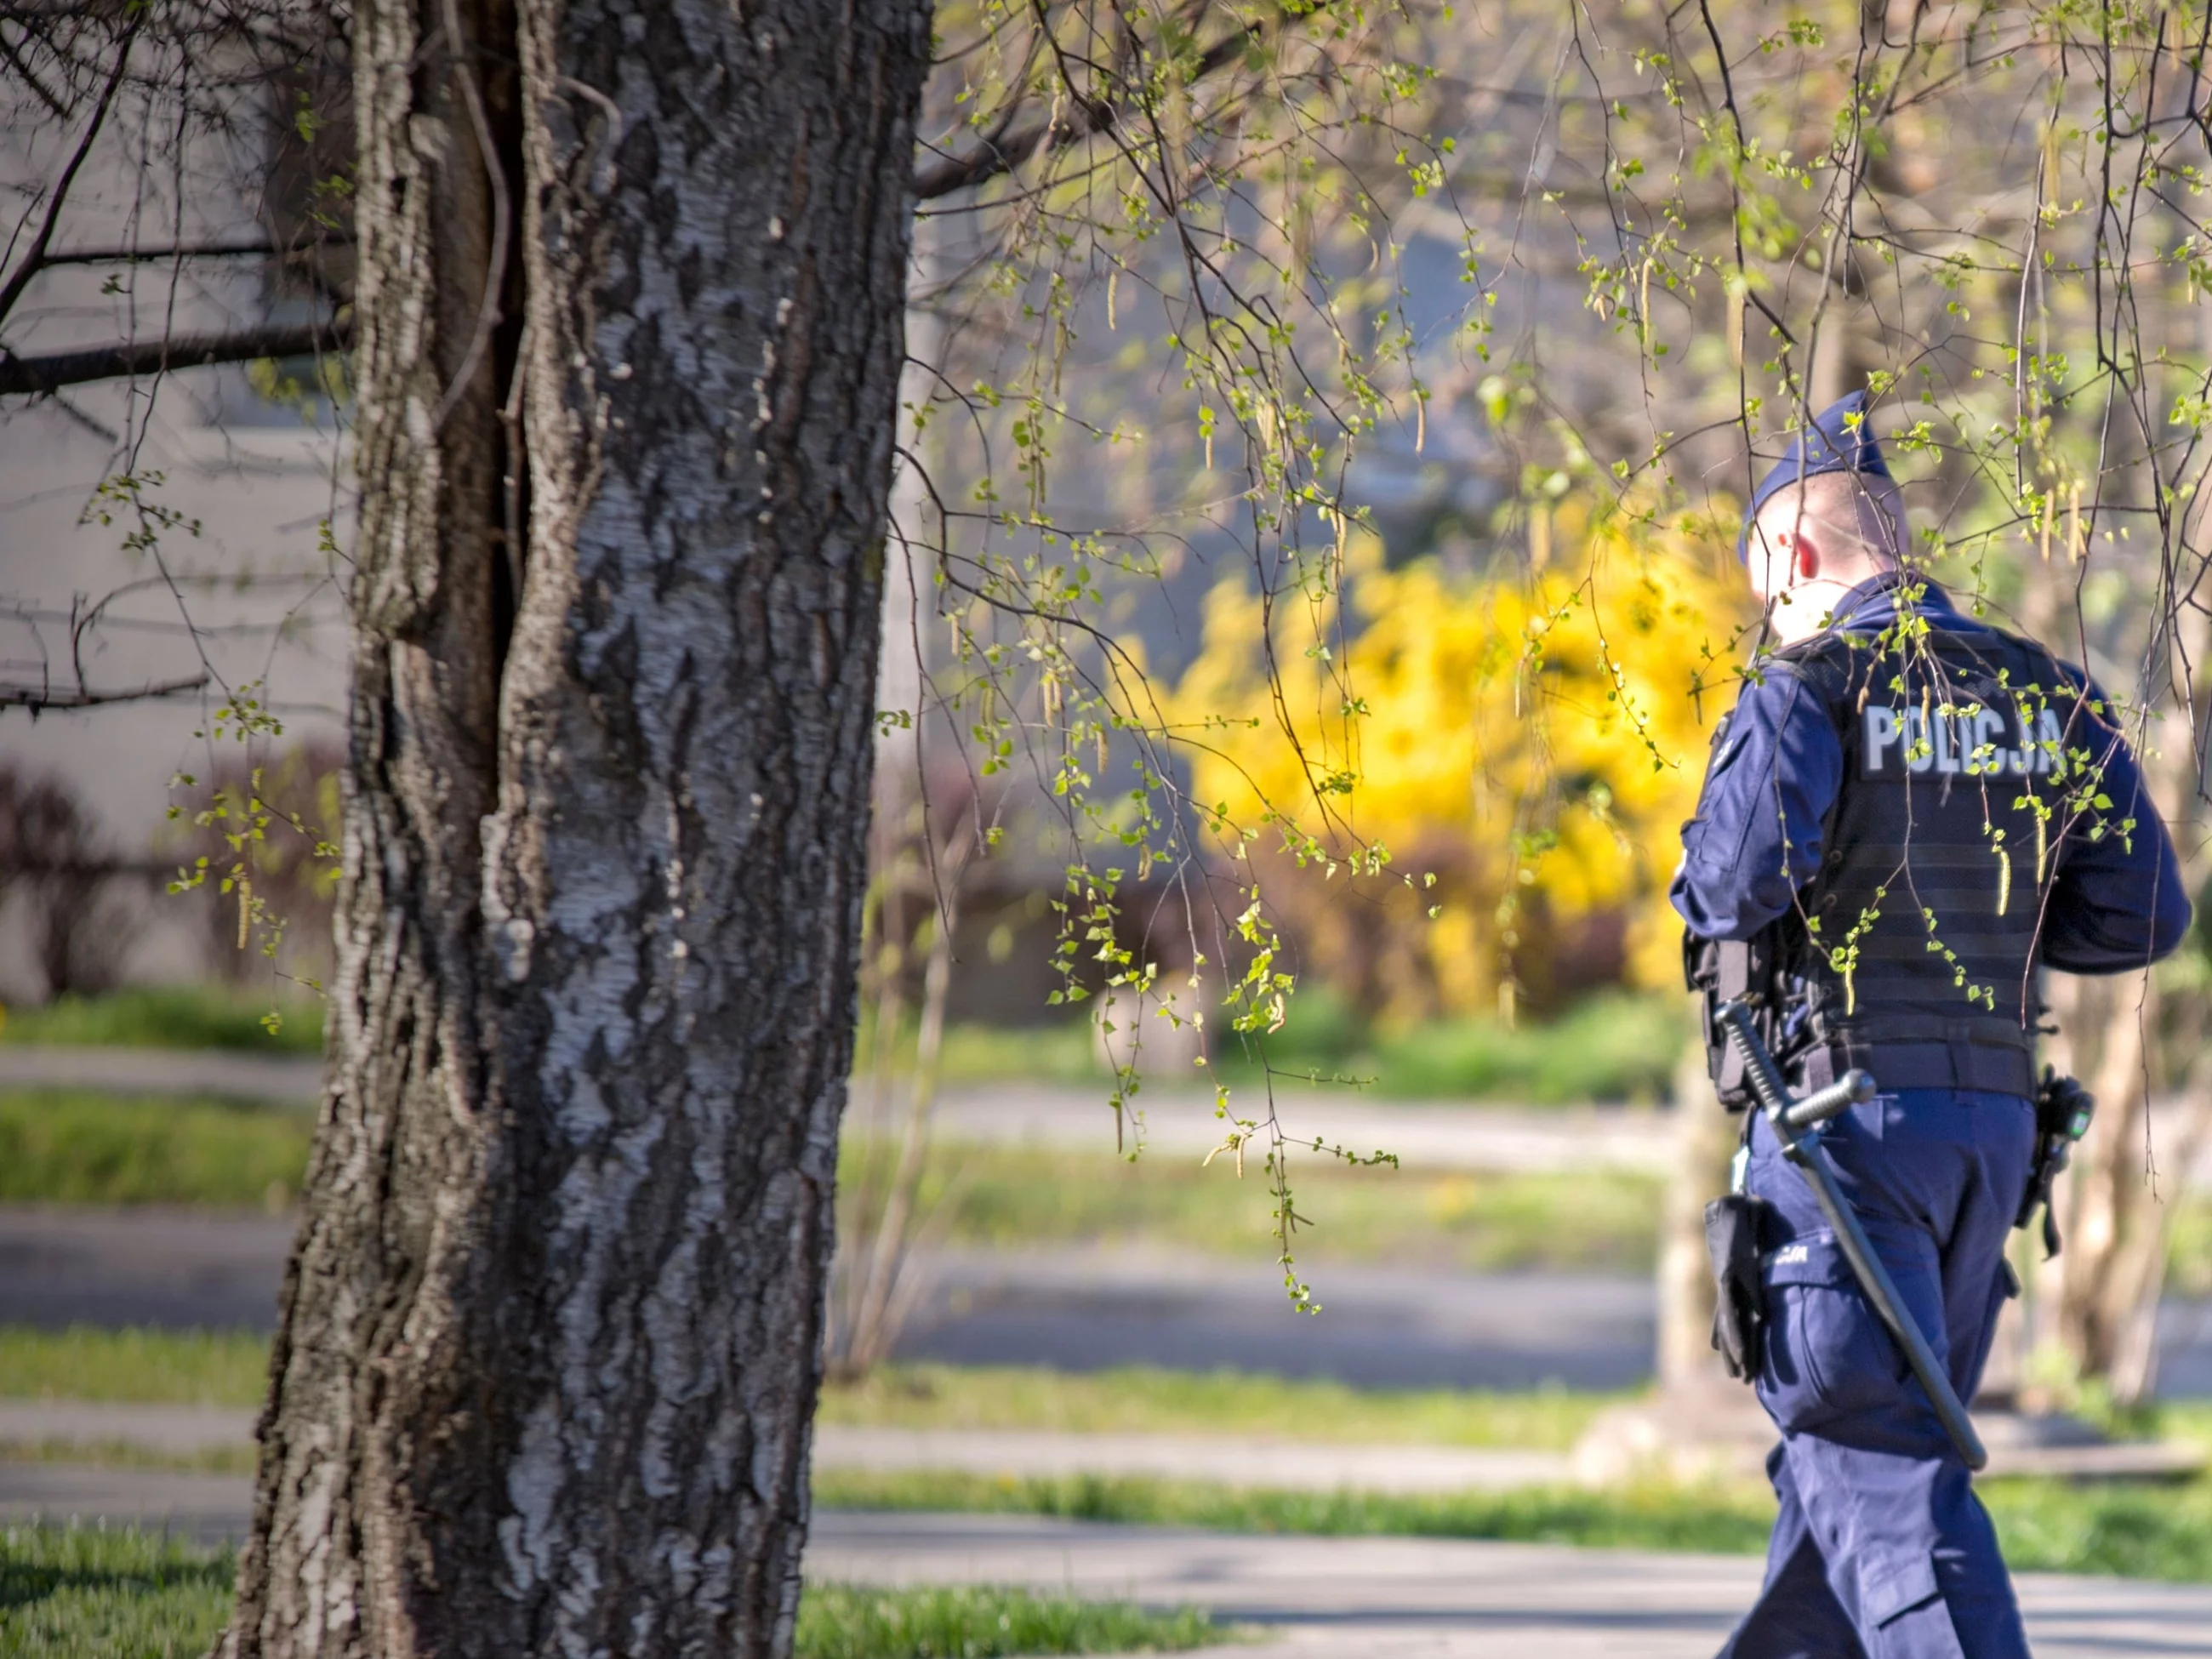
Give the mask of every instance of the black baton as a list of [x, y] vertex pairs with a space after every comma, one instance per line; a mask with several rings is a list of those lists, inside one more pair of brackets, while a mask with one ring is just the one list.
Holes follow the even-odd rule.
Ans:
[[1781, 1076], [1740, 1002], [1731, 999], [1717, 1010], [1786, 1157], [1806, 1178], [1867, 1301], [1904, 1352], [1912, 1372], [1926, 1392], [1947, 1433], [1970, 1470], [1981, 1470], [1988, 1455], [1962, 1403], [1918, 1327], [1902, 1307], [1895, 1285], [1872, 1247], [1827, 1163], [1816, 1136], [1805, 1133], [1876, 1093], [1875, 1079], [1856, 1068], [1835, 1083], [1802, 1099], [1791, 1100]]

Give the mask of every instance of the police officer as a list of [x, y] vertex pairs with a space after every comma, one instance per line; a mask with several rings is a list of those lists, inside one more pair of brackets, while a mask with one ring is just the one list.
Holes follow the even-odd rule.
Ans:
[[[2104, 696], [2085, 675], [2029, 641], [1971, 619], [1905, 561], [1905, 514], [1868, 421], [1863, 393], [1823, 411], [1756, 489], [1739, 547], [1778, 647], [1762, 657], [1717, 738], [1670, 897], [1698, 946], [1764, 990], [1768, 1041], [1801, 1088], [1863, 1066], [1885, 1091], [1824, 1131], [1828, 1158], [1875, 1249], [1962, 1399], [1972, 1399], [2002, 1301], [2017, 1290], [2002, 1251], [2030, 1176], [2038, 968], [2097, 974], [2140, 969], [2176, 948], [2191, 919], [2172, 848]], [[1930, 1405], [1862, 1296], [1805, 1183], [1753, 1112], [1744, 1187], [1767, 1203], [1760, 1237], [1765, 1339], [1756, 1392], [1783, 1436], [1767, 1466], [1779, 1504], [1761, 1596], [1723, 1651], [1739, 1659], [2026, 1656], [2025, 1636], [1990, 1523]]]

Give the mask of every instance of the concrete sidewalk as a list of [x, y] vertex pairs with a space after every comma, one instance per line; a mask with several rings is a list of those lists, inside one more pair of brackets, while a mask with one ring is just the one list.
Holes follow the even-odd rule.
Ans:
[[[1083, 1476], [1184, 1480], [1238, 1486], [1407, 1493], [1500, 1489], [1569, 1479], [1568, 1458], [1560, 1454], [1515, 1449], [1397, 1444], [1340, 1444], [1240, 1437], [1062, 1433], [1049, 1431], [927, 1429], [824, 1424], [815, 1430], [813, 1462], [818, 1469], [883, 1471], [936, 1470], [1019, 1479]], [[250, 1448], [256, 1417], [252, 1411], [204, 1407], [0, 1399], [0, 1448], [128, 1448], [174, 1459]]]
[[[1310, 1143], [1316, 1137], [1363, 1153], [1388, 1149], [1420, 1168], [1545, 1172], [1595, 1166], [1663, 1175], [1668, 1164], [1668, 1115], [1656, 1109], [1604, 1107], [1542, 1109], [1448, 1102], [1391, 1102], [1352, 1091], [1278, 1088], [1279, 1115], [1285, 1133]], [[186, 1051], [0, 1043], [0, 1087], [52, 1085], [163, 1096], [203, 1096], [307, 1107], [320, 1096], [323, 1062], [315, 1058], [217, 1050]], [[1106, 1152], [1115, 1146], [1109, 1081], [1092, 1086], [1020, 1083], [948, 1085], [935, 1108], [938, 1133], [947, 1141]], [[1222, 1140], [1211, 1095], [1161, 1090], [1157, 1083], [1142, 1098], [1146, 1143], [1163, 1157], [1201, 1157]], [[848, 1131], [864, 1132], [870, 1114], [864, 1091], [848, 1117]], [[1238, 1097], [1237, 1110], [1255, 1111], [1264, 1103]]]
[[[805, 1568], [813, 1579], [890, 1585], [988, 1582], [1165, 1606], [1198, 1604], [1224, 1620], [1267, 1627], [1258, 1644], [1232, 1650], [1237, 1659], [1360, 1659], [1541, 1653], [1553, 1659], [1707, 1659], [1752, 1596], [1760, 1573], [1757, 1559], [1419, 1539], [1239, 1535], [1012, 1516], [817, 1510]], [[2039, 1659], [2087, 1659], [2124, 1653], [2212, 1659], [2212, 1587], [2026, 1574], [2018, 1585]], [[0, 1522], [78, 1517], [163, 1527], [205, 1541], [235, 1540], [245, 1531], [252, 1497], [246, 1480], [228, 1477], [0, 1463]]]
[[[1761, 1573], [1758, 1559], [1418, 1539], [1249, 1536], [1006, 1516], [827, 1512], [818, 1515], [805, 1565], [811, 1578], [883, 1583], [1007, 1583], [1164, 1606], [1197, 1604], [1227, 1620], [1272, 1627], [1261, 1644], [1234, 1650], [1239, 1659], [1390, 1659], [1399, 1656], [1545, 1655], [1547, 1659], [1709, 1659], [1753, 1596]], [[2081, 1659], [2128, 1653], [2212, 1656], [2212, 1588], [2027, 1574], [2020, 1580], [2021, 1596], [2038, 1659]]]
[[178, 1050], [118, 1047], [82, 1047], [0, 1043], [0, 1087], [61, 1086], [119, 1093], [180, 1097], [198, 1096], [266, 1103], [312, 1106], [320, 1095], [323, 1064], [319, 1057], [222, 1050]]

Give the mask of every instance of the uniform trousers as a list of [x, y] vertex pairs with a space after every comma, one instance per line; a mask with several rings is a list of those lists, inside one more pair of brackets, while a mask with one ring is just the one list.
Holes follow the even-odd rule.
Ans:
[[[1723, 1659], [2027, 1659], [2024, 1631], [1990, 1519], [1902, 1352], [1865, 1301], [1802, 1176], [1787, 1162], [1764, 1118], [1754, 1121], [1747, 1188], [1773, 1206], [1761, 1261], [1768, 1323], [1757, 1395], [1783, 1435], [1766, 1467], [1779, 1503], [1761, 1595], [1723, 1650]], [[1972, 1399], [2003, 1301], [2017, 1291], [2002, 1249], [2026, 1186], [2034, 1139], [2033, 1105], [2014, 1096], [1942, 1088], [1886, 1093], [1832, 1121], [1820, 1133], [1832, 1168], [1905, 1303], [1963, 1401]]]

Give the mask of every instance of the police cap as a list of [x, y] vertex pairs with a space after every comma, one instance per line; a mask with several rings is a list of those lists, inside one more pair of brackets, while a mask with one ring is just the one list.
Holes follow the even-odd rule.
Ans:
[[1738, 546], [1739, 559], [1747, 562], [1749, 531], [1765, 502], [1784, 489], [1820, 474], [1849, 472], [1891, 477], [1868, 416], [1866, 392], [1856, 390], [1819, 413], [1809, 427], [1795, 434], [1782, 458], [1756, 486], [1748, 505]]

